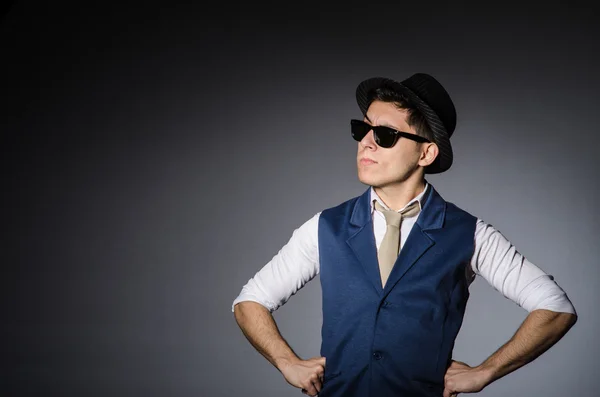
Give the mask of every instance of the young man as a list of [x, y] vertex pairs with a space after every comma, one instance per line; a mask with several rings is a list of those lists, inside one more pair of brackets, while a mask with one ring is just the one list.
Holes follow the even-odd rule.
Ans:
[[[231, 306], [238, 324], [252, 345], [280, 371], [288, 382], [310, 396], [332, 397], [455, 396], [462, 392], [477, 392], [494, 381], [533, 360], [559, 340], [577, 322], [575, 309], [564, 292], [549, 275], [523, 257], [503, 235], [488, 224], [444, 200], [423, 176], [445, 171], [450, 168], [453, 158], [450, 139], [456, 125], [456, 111], [448, 93], [435, 78], [419, 72], [402, 82], [384, 78], [373, 78], [360, 83], [355, 94], [364, 119], [351, 121], [352, 137], [358, 141], [357, 164], [359, 180], [370, 187], [364, 193], [341, 204], [318, 213], [292, 233], [291, 240], [244, 287]], [[461, 326], [471, 283], [477, 274], [482, 277], [504, 295], [528, 311], [529, 315], [511, 339], [481, 364], [474, 367], [452, 359], [454, 342]], [[321, 356], [305, 360], [296, 355], [280, 334], [271, 314], [317, 274], [322, 282], [323, 314]]]

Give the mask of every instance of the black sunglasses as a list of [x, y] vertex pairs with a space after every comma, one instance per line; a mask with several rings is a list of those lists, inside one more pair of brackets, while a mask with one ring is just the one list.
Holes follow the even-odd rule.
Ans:
[[373, 126], [361, 120], [353, 119], [351, 121], [351, 132], [352, 136], [355, 140], [360, 142], [368, 133], [371, 130], [373, 130], [376, 144], [384, 148], [390, 148], [394, 146], [400, 137], [404, 137], [417, 142], [422, 143], [431, 141], [421, 136], [410, 133], [398, 131], [392, 128], [384, 126]]

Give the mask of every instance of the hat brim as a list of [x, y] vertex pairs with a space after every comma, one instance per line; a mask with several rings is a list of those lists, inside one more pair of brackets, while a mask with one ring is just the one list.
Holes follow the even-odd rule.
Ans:
[[405, 94], [417, 107], [423, 114], [433, 134], [434, 141], [439, 149], [438, 155], [432, 164], [425, 168], [425, 174], [434, 174], [443, 172], [449, 169], [453, 162], [453, 153], [451, 144], [445, 128], [443, 124], [435, 112], [420, 98], [411, 90], [400, 82], [387, 78], [379, 77], [375, 77], [366, 80], [359, 84], [356, 90], [356, 99], [361, 111], [365, 116], [370, 105], [369, 96], [369, 91], [383, 87], [388, 87], [398, 92]]

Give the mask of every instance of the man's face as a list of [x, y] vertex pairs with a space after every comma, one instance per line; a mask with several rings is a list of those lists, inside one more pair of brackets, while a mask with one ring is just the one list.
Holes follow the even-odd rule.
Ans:
[[[364, 184], [377, 187], [383, 187], [388, 185], [405, 181], [419, 169], [419, 160], [421, 156], [421, 145], [414, 141], [400, 137], [394, 146], [390, 148], [382, 148], [376, 144], [372, 129], [358, 144], [357, 160], [358, 178]], [[397, 108], [393, 103], [373, 101], [368, 109], [364, 121], [374, 126], [386, 126], [401, 131], [416, 134], [415, 129], [407, 124], [406, 119], [408, 114], [406, 110]]]

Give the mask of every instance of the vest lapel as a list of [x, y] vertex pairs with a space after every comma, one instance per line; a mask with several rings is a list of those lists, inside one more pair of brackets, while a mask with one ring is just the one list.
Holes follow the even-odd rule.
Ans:
[[376, 244], [374, 236], [373, 225], [370, 210], [370, 186], [355, 202], [352, 214], [350, 219], [349, 232], [350, 237], [346, 241], [358, 259], [368, 279], [379, 294], [383, 292], [380, 275], [377, 256]]
[[433, 187], [430, 183], [429, 187], [424, 197], [422, 210], [416, 222], [410, 232], [404, 246], [403, 246], [386, 283], [383, 295], [387, 295], [396, 284], [405, 274], [419, 259], [423, 254], [435, 244], [435, 240], [428, 231], [441, 228], [443, 225], [446, 207], [446, 203]]

